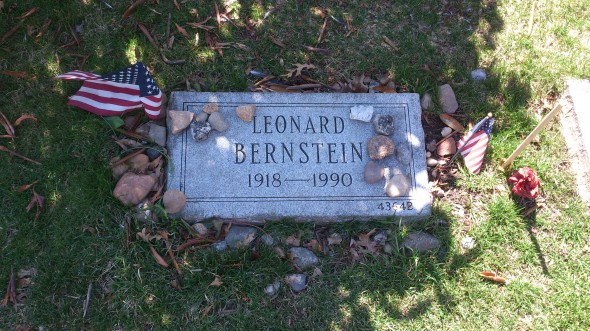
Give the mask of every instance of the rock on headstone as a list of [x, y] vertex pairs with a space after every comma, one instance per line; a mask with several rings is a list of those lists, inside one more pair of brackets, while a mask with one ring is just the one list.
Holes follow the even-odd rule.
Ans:
[[450, 114], [455, 113], [458, 108], [458, 103], [455, 96], [454, 92], [452, 88], [448, 83], [439, 87], [439, 102], [442, 108], [444, 113]]
[[199, 113], [195, 115], [195, 121], [200, 122], [206, 122], [208, 120], [209, 114], [208, 114], [204, 112], [199, 112]]
[[300, 274], [294, 274], [288, 275], [285, 277], [285, 281], [291, 288], [295, 293], [300, 292], [304, 290], [307, 286], [307, 276], [304, 274], [298, 273]]
[[395, 126], [394, 125], [394, 121], [393, 116], [389, 115], [386, 115], [380, 114], [375, 116], [373, 120], [373, 125], [376, 132], [383, 135], [389, 136], [393, 134]]
[[137, 205], [140, 202], [147, 196], [154, 186], [155, 181], [153, 177], [149, 175], [139, 175], [128, 172], [124, 174], [118, 182], [112, 194], [122, 203], [127, 206]]
[[410, 182], [406, 175], [400, 174], [396, 174], [387, 180], [384, 189], [385, 193], [390, 197], [400, 197], [405, 195], [409, 192], [410, 186]]
[[207, 122], [193, 122], [191, 125], [192, 134], [195, 141], [202, 141], [208, 138], [209, 135], [212, 129], [210, 124]]
[[386, 157], [394, 154], [395, 146], [393, 142], [388, 136], [379, 135], [370, 139], [368, 143], [368, 147], [369, 157], [373, 160], [380, 160]]
[[170, 189], [172, 190], [167, 190], [164, 194], [163, 199], [163, 203], [165, 210], [169, 213], [174, 214], [180, 212], [185, 206], [186, 202], [186, 198], [184, 194], [178, 190], [174, 189]]
[[193, 120], [194, 116], [193, 112], [186, 111], [182, 111], [168, 110], [167, 114], [168, 116], [168, 124], [172, 134], [177, 134], [181, 132], [187, 128]]
[[257, 232], [256, 228], [248, 226], [242, 226], [232, 225], [227, 235], [226, 236], [225, 241], [230, 248], [239, 248], [246, 247], [252, 243], [256, 237]]
[[382, 180], [384, 176], [384, 168], [375, 162], [374, 161], [370, 161], [365, 165], [364, 174], [364, 178], [367, 183], [371, 184], [376, 183]]
[[218, 111], [219, 108], [218, 103], [209, 103], [205, 105], [203, 109], [203, 112], [208, 114], [212, 114]]
[[359, 106], [355, 106], [351, 107], [350, 112], [350, 119], [365, 122], [370, 122], [372, 118], [374, 110], [373, 106], [367, 105], [357, 105]]
[[241, 105], [236, 108], [236, 113], [239, 118], [246, 122], [250, 122], [253, 120], [256, 109], [256, 105], [251, 104], [249, 105]]
[[318, 258], [311, 250], [303, 247], [291, 247], [288, 252], [295, 266], [301, 270], [304, 270], [316, 265], [320, 262]]
[[220, 112], [215, 112], [209, 115], [208, 122], [210, 124], [211, 128], [217, 131], [222, 132], [227, 130], [228, 129], [228, 125], [225, 120], [223, 116]]
[[410, 233], [406, 239], [402, 242], [401, 247], [413, 251], [421, 253], [428, 251], [434, 250], [438, 249], [441, 245], [441, 243], [439, 239], [425, 232], [419, 231], [415, 231]]

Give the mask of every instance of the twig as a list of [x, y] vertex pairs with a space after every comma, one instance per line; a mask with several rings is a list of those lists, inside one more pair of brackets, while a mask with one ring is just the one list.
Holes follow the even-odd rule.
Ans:
[[454, 131], [445, 137], [440, 141], [436, 144], [436, 146], [440, 145], [443, 142], [453, 136], [458, 132], [456, 131]]
[[169, 12], [168, 15], [166, 31], [166, 41], [164, 46], [167, 50], [168, 48], [168, 47], [170, 36], [171, 18], [171, 12]]
[[90, 282], [88, 286], [87, 293], [83, 308], [83, 317], [84, 319], [87, 314], [87, 312], [89, 305], [90, 296], [92, 288], [92, 282]]
[[141, 154], [145, 152], [145, 150], [146, 149], [142, 148], [133, 153], [130, 154], [122, 158], [111, 165], [109, 166], [112, 168], [125, 162], [137, 155]]
[[10, 150], [4, 146], [0, 146], [0, 151], [3, 151], [8, 153], [12, 155], [20, 158], [35, 164], [40, 165], [41, 165], [41, 163], [37, 161], [31, 159], [27, 157]]
[[305, 45], [302, 45], [302, 47], [311, 52], [324, 53], [328, 53], [329, 51], [328, 49], [313, 47]]
[[187, 61], [182, 59], [180, 60], [169, 60], [165, 55], [162, 48], [160, 48], [160, 54], [163, 61], [167, 64], [172, 65], [176, 65], [183, 64]]
[[327, 26], [327, 18], [328, 17], [324, 18], [323, 24], [318, 38], [317, 43], [318, 44], [320, 43], [326, 30]]
[[314, 84], [305, 84], [290, 86], [285, 89], [289, 90], [302, 90], [306, 89], [317, 88], [322, 87], [322, 85], [313, 83]]
[[531, 9], [530, 14], [528, 25], [528, 31], [527, 35], [530, 36], [532, 32], [534, 25], [534, 20], [535, 12], [537, 5], [537, 1], [533, 1], [531, 5]]
[[171, 259], [173, 265], [179, 275], [183, 273], [182, 272], [175, 258], [173, 251], [170, 249], [168, 249], [168, 254]]

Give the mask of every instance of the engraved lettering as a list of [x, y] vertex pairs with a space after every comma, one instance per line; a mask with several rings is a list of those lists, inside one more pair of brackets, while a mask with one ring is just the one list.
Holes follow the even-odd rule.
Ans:
[[246, 155], [244, 151], [244, 145], [240, 143], [235, 143], [235, 155], [236, 157], [235, 162], [236, 164], [240, 164], [244, 162], [246, 158]]

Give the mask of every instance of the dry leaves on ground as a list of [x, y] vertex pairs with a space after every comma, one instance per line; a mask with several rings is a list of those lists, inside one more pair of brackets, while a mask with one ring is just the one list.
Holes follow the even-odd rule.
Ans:
[[287, 74], [283, 75], [285, 77], [290, 78], [297, 77], [301, 76], [303, 71], [307, 71], [312, 69], [316, 69], [316, 66], [315, 66], [311, 64], [304, 64], [296, 63], [294, 64], [295, 68], [288, 71]]
[[34, 224], [36, 224], [36, 222], [41, 212], [44, 208], [44, 206], [45, 198], [37, 193], [36, 193], [34, 189], [33, 190], [33, 195], [31, 199], [31, 200], [26, 208], [26, 212], [28, 212], [34, 207], [36, 207], [36, 211], [34, 219]]
[[505, 284], [506, 283], [506, 279], [497, 275], [495, 272], [491, 271], [483, 271], [485, 272], [480, 272], [479, 275], [483, 278], [487, 280], [501, 284]]
[[222, 285], [224, 283], [220, 280], [222, 279], [218, 276], [215, 276], [215, 278], [209, 285], [209, 286], [218, 287]]

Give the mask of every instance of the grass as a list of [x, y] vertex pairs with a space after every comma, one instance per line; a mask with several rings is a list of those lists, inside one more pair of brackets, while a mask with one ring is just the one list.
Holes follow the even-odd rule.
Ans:
[[[0, 144], [41, 162], [40, 166], [0, 153], [0, 295], [12, 270], [37, 269], [19, 307], [0, 307], [0, 330], [28, 326], [49, 329], [336, 329], [364, 330], [413, 329], [588, 329], [590, 321], [589, 211], [574, 192], [573, 178], [557, 121], [553, 122], [516, 161], [514, 167], [530, 166], [539, 173], [547, 206], [531, 218], [522, 218], [520, 201], [509, 195], [505, 174], [494, 170], [531, 130], [563, 90], [566, 77], [590, 77], [590, 1], [448, 1], [233, 1], [234, 25], [225, 21], [218, 32], [213, 2], [179, 1], [180, 11], [167, 1], [149, 1], [125, 21], [119, 20], [130, 1], [106, 1], [114, 7], [112, 11], [99, 1], [4, 1], [0, 13], [0, 35], [11, 29], [28, 9], [39, 6], [39, 11], [23, 20], [23, 26], [0, 44], [0, 69], [27, 73], [25, 78], [0, 75], [0, 109], [12, 122], [22, 113], [35, 114], [39, 123], [26, 121], [16, 129], [16, 139], [0, 139]], [[451, 189], [459, 194], [435, 201], [433, 218], [419, 226], [443, 240], [440, 251], [417, 256], [379, 254], [352, 264], [346, 246], [336, 246], [330, 255], [320, 255], [322, 275], [313, 278], [307, 291], [294, 295], [283, 284], [275, 298], [264, 295], [264, 286], [293, 272], [293, 267], [270, 248], [256, 245], [260, 258], [254, 258], [249, 249], [219, 253], [200, 249], [181, 254], [182, 291], [172, 289], [173, 273], [156, 265], [145, 242], [125, 243], [124, 221], [133, 218], [133, 212], [121, 206], [110, 194], [114, 185], [107, 162], [120, 151], [109, 139], [114, 134], [100, 118], [64, 105], [80, 84], [53, 80], [55, 75], [78, 68], [87, 54], [83, 69], [101, 74], [132, 64], [136, 46], [164, 91], [186, 89], [187, 78], [192, 89], [207, 91], [244, 91], [255, 81], [245, 75], [247, 67], [279, 76], [298, 63], [309, 62], [319, 68], [311, 73], [314, 78], [329, 84], [362, 72], [367, 75], [390, 74], [398, 86], [407, 91], [436, 94], [436, 86], [449, 82], [456, 92], [465, 120], [477, 121], [491, 111], [497, 120], [483, 173], [475, 177], [460, 170]], [[167, 65], [135, 24], [142, 21], [158, 42], [164, 43], [169, 11], [173, 21], [188, 30], [190, 39], [175, 31], [175, 44], [165, 54], [169, 59], [186, 59], [184, 66]], [[393, 224], [375, 222], [366, 224], [348, 223], [329, 226], [347, 238], [377, 227], [391, 230], [388, 240], [394, 247], [410, 230]], [[185, 23], [201, 21], [208, 17], [221, 42], [240, 42], [250, 49], [225, 48], [221, 56], [206, 45], [204, 31], [189, 28]], [[321, 226], [280, 222], [266, 225], [263, 230], [278, 239], [297, 233], [307, 242]], [[34, 190], [46, 198], [46, 208], [35, 223], [33, 212], [25, 212], [32, 191], [17, 192], [17, 187], [37, 180]], [[319, 7], [343, 23], [348, 16], [355, 30], [347, 37], [343, 26], [330, 18], [321, 43], [316, 43], [323, 20], [313, 10]], [[480, 280], [478, 272], [491, 269], [510, 279], [504, 287]], [[181, 223], [164, 218], [151, 226], [168, 229], [176, 241]], [[82, 23], [80, 46], [60, 47], [74, 41], [68, 29]], [[470, 70], [483, 67], [489, 76], [483, 83], [469, 79]], [[83, 304], [89, 282], [94, 284], [87, 317], [83, 318]], [[478, 243], [472, 251], [461, 249], [460, 240], [469, 234]], [[307, 52], [301, 44], [328, 49], [328, 54]], [[52, 22], [39, 40], [34, 41], [39, 29], [49, 18]], [[383, 35], [397, 43], [397, 51], [382, 45]], [[219, 287], [208, 286], [218, 275], [224, 283]], [[286, 44], [284, 49], [270, 41], [271, 36]], [[133, 219], [137, 231], [145, 225]]]

